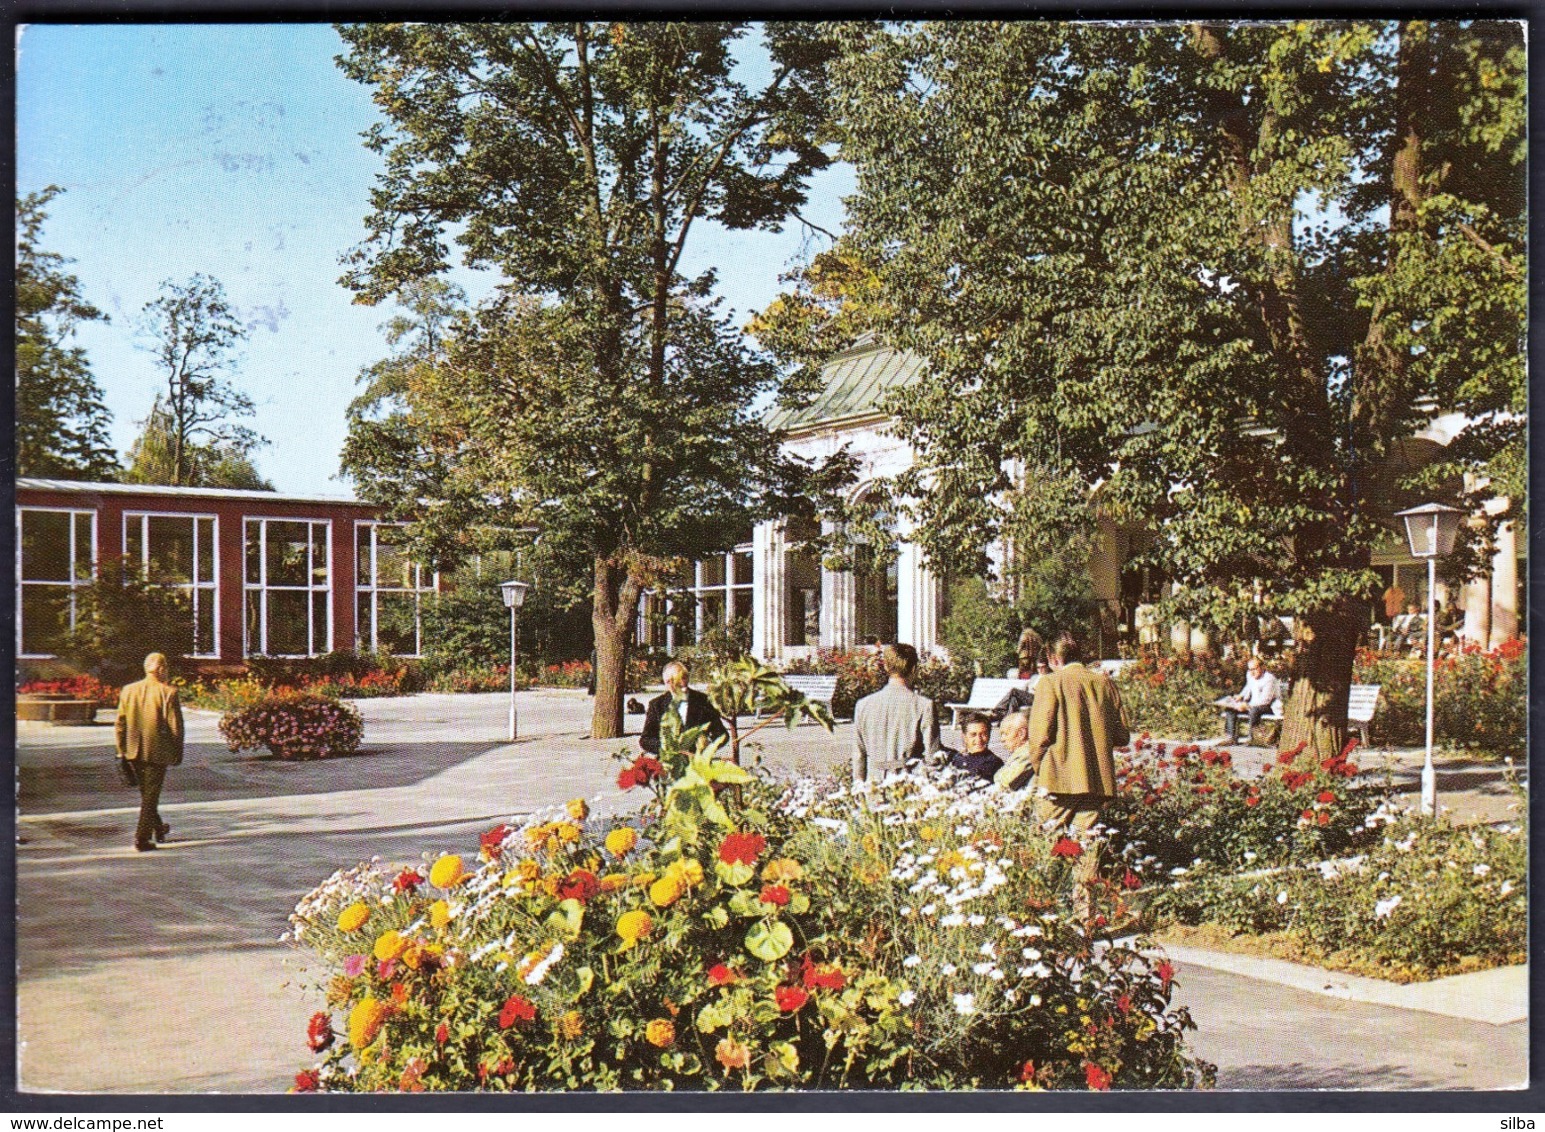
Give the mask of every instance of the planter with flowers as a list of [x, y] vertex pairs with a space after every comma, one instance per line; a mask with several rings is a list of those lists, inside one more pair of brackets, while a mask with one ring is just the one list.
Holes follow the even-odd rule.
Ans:
[[220, 719], [218, 727], [232, 751], [266, 748], [282, 759], [322, 758], [351, 754], [359, 748], [363, 733], [363, 721], [358, 710], [351, 705], [329, 697], [305, 692], [287, 690], [270, 693], [250, 705], [228, 712]]

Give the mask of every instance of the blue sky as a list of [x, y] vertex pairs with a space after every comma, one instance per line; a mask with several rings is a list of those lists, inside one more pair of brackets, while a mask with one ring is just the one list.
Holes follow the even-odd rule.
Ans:
[[[272, 442], [255, 456], [260, 470], [281, 492], [347, 494], [348, 485], [334, 477], [359, 368], [386, 353], [378, 328], [390, 312], [356, 305], [340, 285], [338, 256], [360, 240], [378, 159], [360, 144], [359, 134], [377, 118], [366, 88], [348, 81], [332, 62], [343, 44], [329, 25], [265, 25], [30, 26], [20, 34], [17, 76], [17, 181], [20, 194], [56, 184], [67, 190], [51, 204], [42, 246], [72, 258], [86, 297], [110, 315], [110, 325], [90, 324], [79, 333], [113, 414], [112, 439], [121, 452], [128, 448], [159, 387], [151, 356], [136, 346], [134, 320], [162, 281], [204, 272], [222, 280], [233, 304], [254, 327], [236, 381], [258, 403], [257, 429]], [[682, 267], [690, 275], [712, 265], [719, 270], [720, 293], [741, 316], [766, 304], [780, 290], [778, 277], [801, 253], [806, 234], [796, 222], [779, 233], [731, 233], [711, 227], [700, 229]], [[826, 229], [838, 230], [852, 173], [841, 167], [814, 183], [807, 215]], [[461, 274], [474, 295], [485, 288]]]

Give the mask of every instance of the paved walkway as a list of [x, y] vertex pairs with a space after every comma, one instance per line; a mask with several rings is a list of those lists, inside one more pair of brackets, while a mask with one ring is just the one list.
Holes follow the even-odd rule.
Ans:
[[[392, 859], [475, 847], [475, 835], [501, 820], [577, 796], [594, 797], [603, 811], [627, 802], [615, 789], [613, 751], [633, 748], [634, 740], [597, 742], [586, 738], [590, 702], [580, 691], [523, 693], [520, 742], [504, 742], [506, 700], [500, 695], [416, 697], [358, 702], [366, 718], [367, 748], [356, 757], [297, 765], [225, 750], [210, 714], [190, 712], [188, 760], [170, 774], [162, 810], [175, 840], [159, 853], [136, 854], [129, 848], [136, 800], [112, 771], [109, 728], [18, 727], [18, 1013], [20, 1085], [29, 1091], [138, 1093], [279, 1092], [308, 1059], [304, 1023], [319, 1001], [299, 953], [277, 942], [296, 899], [334, 869], [376, 853]], [[1177, 993], [1198, 1021], [1195, 1051], [1219, 1064], [1221, 1088], [1480, 1089], [1518, 1087], [1527, 1080], [1527, 1023], [1498, 1024], [1336, 997], [1273, 980], [1270, 970], [1224, 970], [1200, 953], [1181, 957]], [[756, 735], [754, 753], [777, 771], [813, 770], [845, 759], [851, 731], [774, 725]]]

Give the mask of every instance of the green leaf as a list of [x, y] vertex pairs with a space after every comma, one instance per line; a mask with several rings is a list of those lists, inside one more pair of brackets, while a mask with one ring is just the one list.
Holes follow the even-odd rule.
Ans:
[[580, 901], [570, 898], [560, 902], [555, 910], [548, 918], [546, 922], [549, 928], [567, 940], [571, 941], [577, 939], [580, 933], [584, 915], [584, 908]]
[[734, 1019], [733, 1011], [728, 1002], [721, 999], [709, 1003], [699, 1010], [695, 1022], [696, 1028], [702, 1033], [712, 1033], [729, 1025]]
[[740, 862], [730, 863], [720, 860], [715, 862], [715, 872], [719, 879], [727, 885], [738, 887], [747, 884], [755, 875], [755, 870], [753, 865]]
[[577, 969], [576, 974], [578, 984], [577, 989], [573, 997], [576, 1001], [587, 993], [593, 986], [595, 977], [593, 969], [588, 966], [583, 966]]
[[788, 925], [780, 921], [764, 922], [753, 925], [745, 937], [745, 947], [752, 954], [765, 962], [774, 962], [788, 953], [793, 947], [793, 935]]
[[712, 928], [716, 930], [724, 928], [729, 923], [729, 912], [721, 905], [716, 904], [703, 914], [704, 921]]

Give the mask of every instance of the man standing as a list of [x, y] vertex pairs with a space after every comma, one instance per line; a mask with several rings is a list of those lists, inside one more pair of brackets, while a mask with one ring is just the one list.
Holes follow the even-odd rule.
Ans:
[[907, 644], [886, 645], [882, 652], [882, 663], [888, 675], [887, 684], [880, 690], [859, 700], [855, 706], [852, 769], [854, 782], [877, 781], [921, 757], [934, 757], [941, 751], [940, 730], [932, 700], [915, 692], [911, 685], [919, 660], [916, 649]]
[[184, 751], [184, 723], [177, 690], [168, 681], [168, 661], [162, 653], [151, 653], [144, 660], [145, 679], [125, 686], [120, 693], [115, 729], [117, 755], [134, 765], [142, 799], [133, 847], [140, 852], [156, 849], [156, 841], [166, 842], [170, 832], [170, 826], [160, 819], [158, 805], [167, 767], [180, 765]]
[[1226, 734], [1232, 742], [1239, 742], [1238, 725], [1242, 715], [1248, 714], [1247, 738], [1263, 717], [1269, 713], [1281, 694], [1280, 683], [1275, 675], [1265, 668], [1263, 660], [1259, 656], [1251, 655], [1247, 665], [1247, 679], [1241, 692], [1223, 712]]
[[984, 780], [990, 781], [1003, 764], [1001, 759], [988, 748], [992, 723], [987, 715], [973, 713], [967, 716], [962, 727], [962, 738], [964, 750], [955, 754], [950, 761], [951, 767], [974, 775]]
[[685, 731], [704, 724], [709, 725], [705, 736], [711, 742], [728, 734], [722, 718], [705, 693], [688, 687], [688, 669], [683, 662], [672, 660], [662, 670], [662, 679], [669, 690], [650, 701], [639, 742], [642, 750], [655, 755], [661, 754], [660, 734], [662, 722], [667, 711], [673, 712], [681, 724], [680, 730]]

